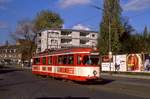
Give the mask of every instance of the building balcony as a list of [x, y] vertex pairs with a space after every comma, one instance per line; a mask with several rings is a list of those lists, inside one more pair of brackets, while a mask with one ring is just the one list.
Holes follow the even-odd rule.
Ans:
[[70, 31], [61, 31], [61, 35], [69, 35], [73, 33]]
[[61, 35], [61, 38], [66, 39], [72, 39], [72, 35]]
[[90, 40], [90, 37], [88, 36], [80, 36], [80, 39], [85, 40]]
[[72, 43], [72, 39], [63, 39], [65, 38], [61, 39], [61, 43]]
[[68, 46], [72, 45], [72, 42], [67, 42], [59, 44], [62, 46], [63, 45], [67, 46], [70, 45]]
[[80, 44], [79, 47], [91, 47], [91, 45], [87, 44]]

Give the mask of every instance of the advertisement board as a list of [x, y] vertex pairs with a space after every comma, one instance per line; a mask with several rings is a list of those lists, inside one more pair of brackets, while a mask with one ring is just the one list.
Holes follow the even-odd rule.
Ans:
[[125, 71], [123, 72], [127, 71], [126, 60], [126, 55], [118, 55], [114, 56], [113, 60], [114, 58], [113, 63], [115, 67], [114, 66], [116, 72], [117, 71]]
[[127, 71], [129, 71], [133, 72], [131, 71], [136, 72], [140, 72], [141, 71], [142, 63], [142, 59], [141, 54], [128, 54], [127, 57]]
[[102, 71], [114, 71], [113, 56], [110, 60], [109, 57], [109, 55], [104, 55], [106, 56], [102, 56], [102, 62], [101, 67], [102, 65]]
[[143, 64], [144, 67], [144, 71], [150, 72], [150, 54], [144, 54], [144, 63], [143, 61], [144, 65]]

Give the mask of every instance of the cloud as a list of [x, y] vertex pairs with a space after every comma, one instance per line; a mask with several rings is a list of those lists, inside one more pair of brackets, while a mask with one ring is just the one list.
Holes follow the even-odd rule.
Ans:
[[87, 4], [91, 2], [91, 0], [61, 0], [60, 2], [60, 6], [64, 8], [76, 5], [82, 5]]
[[0, 21], [0, 29], [4, 29], [8, 27], [8, 24], [5, 22]]
[[72, 27], [74, 28], [71, 29], [80, 30], [90, 30], [90, 28], [88, 28], [88, 27], [81, 24], [78, 24]]
[[136, 11], [143, 10], [149, 8], [150, 8], [150, 0], [130, 0], [128, 3], [123, 6], [123, 9], [126, 11]]
[[0, 4], [8, 3], [9, 2], [13, 0], [0, 0]]
[[5, 8], [6, 10], [6, 5], [12, 1], [13, 0], [0, 0], [0, 9], [4, 10]]

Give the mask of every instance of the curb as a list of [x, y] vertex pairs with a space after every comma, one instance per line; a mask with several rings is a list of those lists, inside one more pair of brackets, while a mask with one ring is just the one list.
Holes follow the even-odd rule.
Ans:
[[138, 75], [132, 75], [118, 74], [111, 74], [111, 75], [108, 73], [101, 73], [102, 76], [109, 76], [118, 77], [129, 78], [142, 79], [150, 80], [150, 76]]

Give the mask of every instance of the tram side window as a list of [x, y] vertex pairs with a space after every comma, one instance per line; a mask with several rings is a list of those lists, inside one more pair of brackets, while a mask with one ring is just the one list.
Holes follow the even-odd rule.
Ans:
[[40, 58], [34, 58], [34, 63], [35, 65], [40, 64]]
[[43, 57], [42, 62], [44, 66], [46, 63], [46, 57]]
[[63, 64], [67, 64], [67, 56], [63, 56]]
[[72, 64], [73, 64], [73, 59], [74, 61], [73, 55], [65, 55], [63, 56], [59, 56], [58, 59], [58, 64], [62, 64], [66, 65], [69, 64], [67, 65]]
[[73, 64], [74, 59], [73, 56], [74, 55], [70, 55], [67, 57], [68, 63], [69, 64]]
[[78, 58], [77, 61], [78, 59], [77, 63], [80, 65], [82, 61], [82, 57], [80, 56], [76, 57]]
[[51, 55], [48, 59], [48, 64], [51, 65], [52, 63], [52, 57]]
[[63, 56], [58, 56], [58, 64], [63, 64]]

